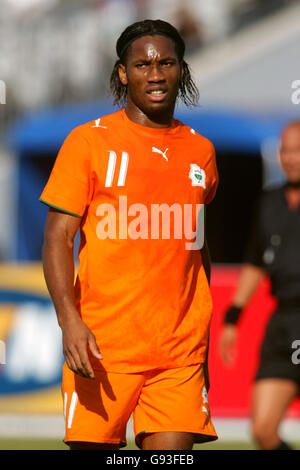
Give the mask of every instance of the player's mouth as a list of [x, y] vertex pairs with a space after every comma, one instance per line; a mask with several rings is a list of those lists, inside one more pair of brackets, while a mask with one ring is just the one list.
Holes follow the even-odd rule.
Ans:
[[147, 91], [147, 94], [152, 102], [159, 102], [164, 100], [167, 94], [167, 91], [163, 89], [155, 89]]

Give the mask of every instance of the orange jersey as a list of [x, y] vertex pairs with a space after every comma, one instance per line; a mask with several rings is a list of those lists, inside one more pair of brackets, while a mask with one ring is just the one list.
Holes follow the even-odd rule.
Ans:
[[199, 363], [205, 360], [208, 334], [212, 311], [212, 300], [200, 252], [196, 245], [198, 225], [203, 213], [203, 205], [209, 203], [215, 195], [218, 179], [213, 143], [174, 118], [170, 128], [148, 128], [132, 122], [122, 110], [76, 127], [68, 136], [61, 148], [47, 184], [41, 196], [41, 201], [82, 218], [79, 257], [79, 269], [75, 285], [75, 295], [78, 309], [83, 320], [94, 334], [103, 357], [101, 361], [91, 358], [93, 367], [118, 372], [137, 372], [160, 368], [172, 368]]

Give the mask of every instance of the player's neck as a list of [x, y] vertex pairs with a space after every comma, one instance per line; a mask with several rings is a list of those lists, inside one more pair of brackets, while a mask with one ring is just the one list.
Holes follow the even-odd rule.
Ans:
[[129, 119], [137, 124], [147, 127], [154, 128], [167, 128], [172, 126], [173, 114], [173, 109], [169, 110], [165, 112], [157, 113], [153, 113], [152, 115], [144, 113], [141, 109], [129, 102], [128, 102], [125, 110], [126, 114]]

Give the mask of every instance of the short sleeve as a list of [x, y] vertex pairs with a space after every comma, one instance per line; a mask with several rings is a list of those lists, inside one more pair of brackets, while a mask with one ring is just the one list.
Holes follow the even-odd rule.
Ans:
[[218, 186], [219, 182], [219, 178], [216, 160], [215, 151], [213, 145], [211, 145], [211, 149], [209, 157], [206, 166], [206, 179], [207, 181], [204, 204], [209, 204], [214, 199]]
[[90, 201], [91, 187], [91, 157], [90, 144], [82, 133], [79, 128], [74, 128], [70, 133], [65, 140], [58, 154], [53, 168], [48, 181], [40, 197], [40, 201], [50, 206], [79, 217], [83, 215], [86, 208]]

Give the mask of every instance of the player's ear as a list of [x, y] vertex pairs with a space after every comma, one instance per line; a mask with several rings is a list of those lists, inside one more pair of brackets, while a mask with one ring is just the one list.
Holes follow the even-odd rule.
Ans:
[[118, 68], [118, 72], [120, 80], [123, 85], [127, 85], [128, 83], [127, 75], [126, 70], [126, 68], [124, 64], [120, 63]]

